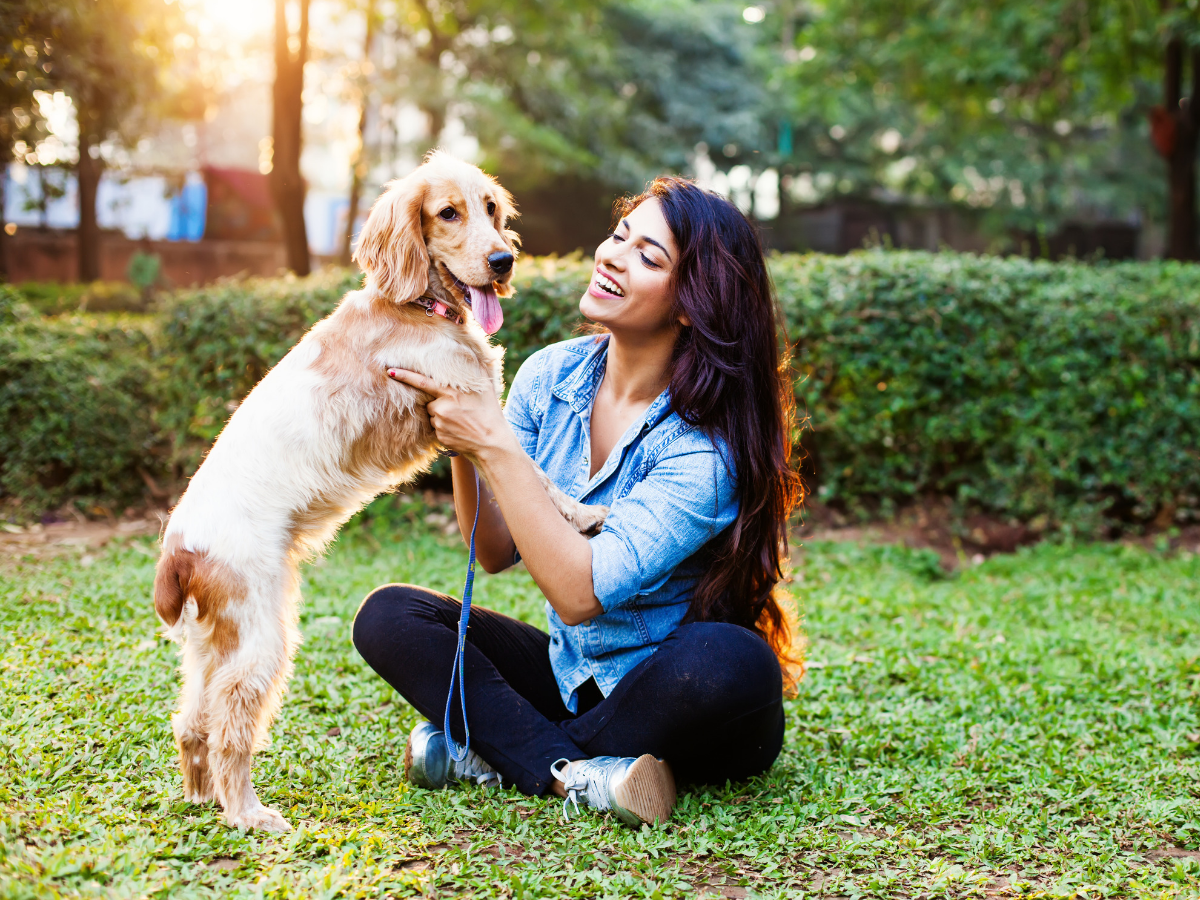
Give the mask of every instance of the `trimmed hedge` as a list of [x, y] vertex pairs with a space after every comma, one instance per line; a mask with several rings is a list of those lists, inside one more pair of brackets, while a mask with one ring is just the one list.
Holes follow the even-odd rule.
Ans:
[[[798, 402], [808, 418], [802, 440], [806, 478], [822, 501], [856, 513], [874, 515], [928, 494], [953, 497], [963, 512], [978, 510], [1029, 523], [1036, 529], [1095, 534], [1109, 528], [1200, 521], [1200, 267], [1169, 263], [1131, 263], [1095, 266], [945, 254], [869, 251], [844, 257], [776, 256], [771, 266], [795, 348]], [[239, 399], [358, 278], [335, 271], [304, 279], [233, 281], [170, 296], [137, 330], [128, 316], [119, 326], [101, 316], [0, 323], [0, 341], [39, 342], [46, 366], [21, 369], [25, 393], [19, 397], [0, 379], [0, 422], [10, 443], [0, 443], [0, 491], [32, 508], [80, 491], [90, 497], [124, 498], [141, 489], [129, 473], [142, 466], [180, 478], [193, 469]], [[589, 259], [523, 259], [498, 339], [506, 347], [509, 376], [535, 349], [572, 335], [580, 323], [576, 305], [591, 273]], [[43, 442], [27, 413], [59, 405], [79, 402], [47, 367], [70, 356], [105, 387], [70, 417], [105, 416], [117, 427], [59, 425], [53, 441]], [[56, 446], [58, 487], [49, 488], [38, 446]]]
[[0, 286], [0, 500], [18, 501], [24, 518], [73, 498], [89, 513], [119, 512], [121, 505], [139, 500], [144, 489], [141, 473], [155, 470], [154, 443], [151, 342], [141, 323], [126, 317], [108, 316], [39, 318], [10, 287]]
[[1175, 263], [1129, 263], [1096, 266], [942, 254], [869, 252], [842, 258], [778, 258], [773, 269], [803, 374], [796, 393], [811, 415], [812, 434], [804, 441], [819, 477], [819, 497], [853, 508], [883, 508], [923, 494], [950, 495], [962, 505], [1033, 523], [1034, 527], [1097, 534], [1109, 521], [1183, 523], [1200, 517], [1200, 267]]

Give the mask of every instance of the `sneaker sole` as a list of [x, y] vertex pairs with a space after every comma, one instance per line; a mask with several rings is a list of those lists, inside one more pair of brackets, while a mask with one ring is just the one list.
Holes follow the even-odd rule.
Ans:
[[650, 754], [643, 754], [630, 766], [620, 784], [613, 789], [613, 798], [617, 804], [637, 818], [640, 822], [650, 824], [664, 824], [670, 818], [676, 798], [676, 789], [673, 774], [668, 764]]

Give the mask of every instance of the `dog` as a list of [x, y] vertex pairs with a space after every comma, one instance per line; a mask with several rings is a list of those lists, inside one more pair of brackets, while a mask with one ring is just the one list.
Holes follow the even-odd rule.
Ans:
[[[315, 325], [237, 408], [169, 517], [154, 586], [154, 607], [169, 636], [182, 644], [182, 692], [172, 723], [187, 800], [200, 803], [217, 799], [230, 826], [290, 831], [284, 816], [262, 804], [251, 782], [251, 755], [264, 745], [290, 676], [298, 636], [299, 563], [321, 552], [350, 517], [378, 494], [395, 488], [425, 470], [440, 452], [424, 406], [430, 396], [387, 377], [388, 367], [408, 368], [463, 392], [482, 391], [489, 381], [500, 391], [503, 350], [487, 340], [503, 321], [499, 298], [510, 296], [517, 235], [506, 227], [515, 207], [507, 191], [476, 167], [435, 151], [411, 175], [391, 183], [372, 207], [354, 256], [367, 277], [363, 289], [349, 292], [330, 316]], [[541, 478], [564, 517], [583, 534], [597, 531], [607, 510], [580, 504], [553, 487], [543, 473]]]

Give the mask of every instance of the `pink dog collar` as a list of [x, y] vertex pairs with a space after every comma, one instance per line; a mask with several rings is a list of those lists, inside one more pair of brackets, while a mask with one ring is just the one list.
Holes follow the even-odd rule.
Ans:
[[431, 317], [436, 314], [456, 324], [460, 325], [464, 324], [464, 320], [462, 316], [453, 314], [444, 303], [431, 297], [423, 296], [416, 299], [415, 303], [425, 309], [426, 315]]

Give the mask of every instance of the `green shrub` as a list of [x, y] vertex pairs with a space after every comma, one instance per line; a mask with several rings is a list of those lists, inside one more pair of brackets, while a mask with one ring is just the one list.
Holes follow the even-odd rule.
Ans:
[[16, 301], [15, 291], [0, 288], [0, 501], [18, 508], [25, 519], [73, 499], [90, 512], [120, 512], [118, 505], [139, 499], [143, 491], [141, 473], [154, 470], [151, 384], [152, 380], [151, 344], [141, 322], [129, 318], [107, 317], [38, 319]]
[[146, 312], [149, 308], [148, 298], [133, 285], [123, 282], [96, 281], [89, 283], [62, 284], [53, 282], [27, 282], [19, 286], [20, 292], [33, 308], [43, 315], [71, 314], [85, 312], [95, 313], [114, 312]]
[[[770, 262], [795, 348], [798, 402], [810, 418], [802, 439], [807, 481], [822, 501], [861, 514], [884, 513], [926, 495], [951, 496], [963, 512], [978, 510], [1034, 524], [1034, 528], [1094, 534], [1109, 526], [1200, 521], [1200, 267], [1168, 263], [1133, 263], [1093, 266], [957, 255], [870, 251], [845, 257], [775, 256]], [[327, 314], [360, 276], [339, 270], [305, 278], [231, 281], [164, 297], [151, 330], [101, 316], [34, 320], [15, 293], [0, 291], [0, 337], [5, 368], [0, 370], [0, 490], [33, 506], [72, 495], [123, 497], [140, 491], [137, 466], [178, 479], [192, 472], [238, 402], [316, 320]], [[534, 350], [572, 335], [580, 323], [576, 305], [592, 271], [589, 259], [522, 259], [497, 340], [504, 345], [509, 379]], [[18, 359], [22, 361], [20, 392], [8, 383]], [[77, 394], [81, 377], [99, 385], [87, 396]], [[47, 421], [30, 418], [35, 408], [55, 411]]]
[[872, 252], [841, 257], [775, 257], [773, 271], [803, 376], [796, 393], [812, 420], [805, 442], [822, 500], [862, 510], [884, 509], [926, 493], [953, 496], [965, 508], [982, 509], [1054, 529], [1097, 533], [1106, 516], [1127, 522], [1197, 520], [1200, 511], [1200, 267], [1170, 263], [1134, 263], [1094, 266], [948, 254]]

